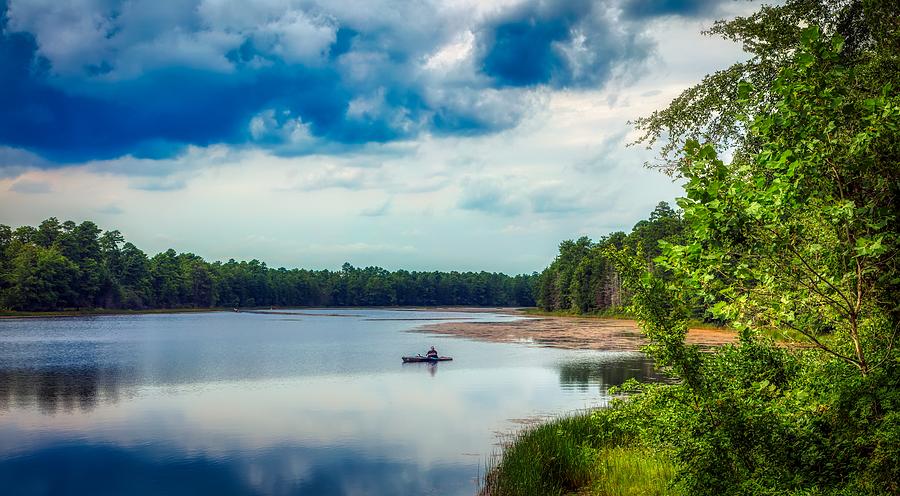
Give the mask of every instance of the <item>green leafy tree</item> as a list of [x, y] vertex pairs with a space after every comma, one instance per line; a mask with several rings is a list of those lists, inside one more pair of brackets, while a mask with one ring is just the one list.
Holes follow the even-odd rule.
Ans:
[[[685, 228], [681, 241], [662, 243], [662, 255], [653, 261], [660, 270], [650, 270], [641, 247], [607, 251], [627, 283], [636, 316], [652, 344], [646, 350], [679, 381], [674, 385], [648, 386], [622, 410], [654, 421], [622, 420], [649, 442], [665, 446], [677, 464], [676, 484], [685, 494], [896, 494], [900, 487], [900, 358], [893, 344], [898, 331], [898, 286], [900, 275], [897, 266], [900, 102], [891, 82], [871, 78], [871, 67], [861, 67], [845, 53], [844, 39], [811, 26], [801, 32], [799, 45], [764, 92], [743, 84], [740, 93], [748, 112], [735, 118], [743, 122], [754, 151], [745, 150], [727, 163], [718, 158], [714, 145], [688, 141], [677, 173], [686, 179], [683, 207]], [[685, 343], [687, 320], [698, 297], [710, 314], [727, 320], [740, 330], [740, 344], [709, 354]], [[788, 351], [762, 337], [767, 330], [791, 328], [807, 339], [813, 348]]]
[[129, 242], [125, 242], [118, 254], [119, 265], [113, 273], [121, 290], [121, 304], [126, 308], [139, 309], [151, 307], [153, 300], [150, 277], [150, 262], [145, 253]]
[[[77, 225], [73, 222], [67, 221], [62, 224], [62, 232], [58, 233], [53, 241], [53, 246], [67, 259], [75, 264], [78, 268], [77, 275], [72, 283], [72, 300], [68, 303], [76, 307], [95, 307], [106, 275], [103, 271], [103, 260], [99, 237], [102, 231], [92, 221], [85, 221]], [[40, 228], [37, 233], [40, 241]]]
[[47, 248], [53, 246], [62, 232], [62, 225], [56, 217], [51, 217], [41, 222], [36, 231], [33, 242], [40, 246]]
[[181, 306], [183, 295], [187, 293], [186, 289], [187, 285], [184, 274], [181, 269], [177, 254], [174, 250], [170, 249], [151, 258], [149, 270], [155, 305], [162, 308], [172, 308]]
[[[803, 47], [803, 26], [816, 26], [824, 37], [840, 36], [844, 43], [840, 56], [842, 65], [856, 67], [861, 78], [892, 84], [895, 89], [900, 81], [897, 60], [900, 53], [900, 39], [896, 27], [898, 15], [897, 2], [878, 0], [787, 0], [777, 5], [765, 5], [751, 15], [717, 21], [705, 34], [724, 38], [741, 44], [749, 58], [707, 76], [698, 84], [687, 89], [666, 107], [636, 121], [636, 127], [642, 134], [636, 142], [652, 147], [662, 139], [659, 162], [650, 165], [659, 167], [670, 174], [680, 174], [679, 165], [684, 158], [680, 153], [689, 141], [712, 144], [717, 151], [736, 150], [738, 155], [758, 153], [761, 143], [746, 131], [744, 116], [764, 114], [768, 105], [777, 98], [773, 83], [784, 68], [792, 64], [795, 53]], [[751, 88], [751, 95], [741, 95], [740, 87]]]
[[681, 215], [666, 202], [659, 202], [647, 219], [639, 221], [627, 235], [623, 232], [616, 232], [602, 238], [595, 243], [585, 236], [576, 241], [568, 240], [561, 243], [559, 255], [538, 277], [534, 291], [537, 305], [545, 310], [574, 312], [575, 313], [620, 312], [627, 301], [627, 295], [623, 293], [621, 281], [617, 269], [607, 256], [607, 247], [621, 248], [626, 245], [634, 249], [641, 247], [648, 261], [660, 254], [660, 241], [674, 242], [680, 240], [684, 228]]
[[46, 248], [31, 244], [24, 244], [11, 261], [11, 267], [5, 278], [9, 287], [6, 304], [10, 307], [26, 310], [53, 310], [61, 308], [63, 304], [73, 298], [72, 286], [78, 275], [78, 267], [54, 248]]
[[[841, 37], [823, 39], [815, 27], [805, 30], [803, 49], [773, 84], [776, 99], [748, 124], [751, 137], [762, 145], [752, 160], [736, 160], [727, 165], [717, 158], [712, 146], [689, 143], [681, 173], [687, 178], [686, 197], [680, 202], [692, 232], [691, 244], [668, 247], [669, 266], [683, 274], [710, 299], [719, 300], [710, 311], [745, 328], [788, 327], [804, 335], [815, 346], [854, 365], [865, 376], [874, 365], [888, 360], [900, 323], [897, 306], [900, 285], [897, 256], [900, 170], [896, 167], [900, 156], [900, 100], [891, 86], [861, 89], [856, 72], [840, 64]], [[834, 338], [825, 343], [822, 336]]]

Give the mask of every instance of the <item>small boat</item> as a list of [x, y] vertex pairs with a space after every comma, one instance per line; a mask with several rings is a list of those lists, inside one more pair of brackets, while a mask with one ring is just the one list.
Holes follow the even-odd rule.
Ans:
[[441, 356], [439, 357], [430, 357], [419, 355], [414, 356], [406, 356], [402, 357], [403, 363], [426, 362], [453, 361], [452, 357]]

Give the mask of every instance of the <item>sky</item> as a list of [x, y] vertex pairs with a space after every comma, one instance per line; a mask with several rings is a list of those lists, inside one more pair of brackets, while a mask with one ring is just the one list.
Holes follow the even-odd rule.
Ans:
[[656, 152], [628, 144], [637, 136], [629, 121], [661, 108], [702, 77], [744, 58], [739, 45], [700, 34], [716, 20], [754, 11], [760, 5], [737, 0], [482, 0], [430, 1], [380, 0], [0, 0], [0, 224], [35, 225], [45, 218], [92, 220], [104, 229], [116, 229], [149, 254], [172, 248], [212, 260], [259, 259], [271, 266], [338, 269], [342, 263], [410, 270], [479, 270], [525, 273], [542, 270], [554, 258], [560, 241], [585, 235], [594, 239], [618, 230], [627, 231], [660, 201], [674, 201], [681, 188], [671, 178], [643, 166]]

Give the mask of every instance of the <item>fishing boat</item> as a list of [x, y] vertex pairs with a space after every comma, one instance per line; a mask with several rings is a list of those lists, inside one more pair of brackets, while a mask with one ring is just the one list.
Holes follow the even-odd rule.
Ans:
[[428, 362], [451, 361], [453, 360], [452, 357], [441, 356], [437, 357], [429, 357], [421, 355], [414, 356], [403, 356], [402, 359], [403, 363]]

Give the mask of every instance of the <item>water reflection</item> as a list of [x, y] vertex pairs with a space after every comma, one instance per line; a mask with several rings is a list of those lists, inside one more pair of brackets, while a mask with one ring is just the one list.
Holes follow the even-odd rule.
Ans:
[[414, 370], [422, 369], [426, 369], [431, 377], [435, 377], [439, 364], [436, 362], [406, 362], [402, 364], [403, 369]]
[[134, 386], [136, 378], [134, 371], [113, 367], [82, 366], [84, 367], [63, 367], [44, 369], [0, 369], [0, 411], [7, 411], [13, 406], [24, 408], [36, 407], [43, 414], [53, 414], [78, 410], [85, 412], [91, 411], [101, 402], [117, 402], [123, 394], [123, 388]]
[[456, 464], [422, 467], [413, 462], [380, 458], [369, 458], [345, 449], [315, 449], [287, 446], [279, 446], [253, 453], [251, 457], [234, 452], [214, 457], [201, 454], [185, 457], [183, 453], [160, 447], [138, 450], [102, 444], [47, 446], [22, 457], [0, 460], [0, 480], [4, 481], [4, 493], [20, 495], [39, 494], [73, 494], [79, 492], [96, 495], [193, 495], [197, 494], [232, 495], [267, 495], [434, 494], [470, 494], [475, 491], [471, 470], [468, 466]]
[[[475, 478], [498, 441], [494, 434], [517, 428], [514, 419], [544, 417], [607, 403], [606, 389], [631, 377], [646, 380], [655, 377], [651, 365], [641, 354], [582, 352], [444, 338], [406, 332], [418, 324], [390, 318], [398, 312], [355, 310], [346, 319], [304, 314], [289, 322], [279, 315], [233, 313], [54, 320], [0, 321], [0, 489], [0, 494], [473, 494]], [[437, 338], [441, 350], [455, 357], [453, 362], [400, 364], [400, 356], [432, 345]], [[458, 318], [460, 314], [422, 313], [422, 318]]]
[[588, 392], [592, 387], [596, 387], [602, 392], [606, 391], [609, 387], [621, 385], [628, 379], [635, 379], [642, 382], [661, 380], [661, 376], [654, 368], [652, 360], [641, 354], [618, 354], [607, 356], [605, 360], [596, 358], [566, 361], [559, 364], [559, 377], [560, 385], [565, 389], [575, 389], [582, 392]]

